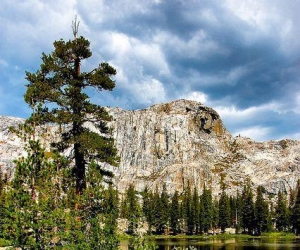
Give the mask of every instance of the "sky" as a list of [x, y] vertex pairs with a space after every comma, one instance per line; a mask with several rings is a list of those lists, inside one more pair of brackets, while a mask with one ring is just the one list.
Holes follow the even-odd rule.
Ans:
[[180, 99], [196, 100], [216, 110], [220, 115], [226, 127], [234, 136], [241, 135], [259, 141], [288, 139], [300, 139], [300, 0], [294, 0], [114, 0], [0, 0], [0, 115], [14, 116], [26, 118], [32, 113], [23, 99], [26, 88], [25, 71], [34, 72], [39, 69], [42, 53], [50, 54], [53, 50], [53, 41], [61, 39], [68, 40], [73, 38], [71, 25], [76, 15], [79, 22], [79, 35], [83, 36], [91, 42], [92, 57], [83, 63], [83, 70], [88, 71], [98, 66], [100, 62], [106, 61], [116, 68], [118, 73], [114, 78], [117, 87], [111, 92], [89, 91], [92, 102], [105, 106], [120, 107], [128, 110], [145, 108], [157, 103], [162, 103]]

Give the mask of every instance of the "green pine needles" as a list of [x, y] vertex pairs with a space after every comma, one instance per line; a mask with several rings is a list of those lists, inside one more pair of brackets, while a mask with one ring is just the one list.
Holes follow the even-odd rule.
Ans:
[[[9, 183], [0, 183], [0, 201], [1, 215], [0, 226], [1, 236], [10, 246], [25, 249], [117, 249], [119, 242], [116, 234], [118, 211], [118, 195], [110, 180], [113, 174], [102, 168], [104, 162], [117, 167], [119, 160], [110, 129], [105, 125], [111, 118], [104, 108], [98, 105], [91, 103], [86, 90], [92, 88], [111, 91], [115, 86], [115, 82], [110, 78], [116, 74], [116, 70], [107, 63], [102, 63], [96, 68], [89, 72], [81, 72], [81, 65], [82, 61], [91, 57], [90, 44], [88, 40], [82, 37], [77, 37], [78, 24], [76, 20], [73, 24], [74, 39], [67, 41], [60, 40], [54, 42], [54, 50], [50, 55], [43, 54], [40, 69], [34, 73], [26, 72], [26, 78], [29, 82], [24, 98], [33, 111], [29, 119], [18, 128], [11, 128], [25, 143], [26, 156], [19, 159], [15, 162], [15, 172], [13, 180]], [[48, 126], [55, 130], [57, 139], [50, 142], [50, 148], [46, 131]], [[95, 133], [85, 126], [86, 122], [94, 122], [100, 133]], [[66, 149], [71, 149], [71, 154], [65, 155]]]
[[[78, 26], [75, 21], [73, 25], [74, 39], [67, 41], [60, 40], [54, 42], [54, 50], [50, 55], [42, 54], [42, 63], [39, 70], [34, 73], [26, 72], [26, 78], [29, 82], [24, 99], [31, 107], [40, 107], [31, 115], [30, 119], [35, 121], [38, 125], [48, 123], [58, 124], [62, 129], [59, 141], [53, 142], [53, 146], [62, 152], [68, 148], [73, 147], [72, 154], [75, 164], [73, 170], [76, 182], [76, 189], [78, 194], [83, 192], [86, 187], [86, 171], [88, 164], [93, 161], [98, 162], [105, 162], [117, 166], [119, 162], [113, 139], [110, 135], [110, 131], [106, 125], [111, 118], [104, 108], [98, 105], [91, 103], [86, 89], [93, 88], [99, 91], [109, 90], [110, 91], [114, 89], [115, 83], [111, 78], [116, 74], [116, 70], [106, 62], [101, 63], [100, 65], [89, 72], [81, 72], [81, 67], [82, 61], [91, 57], [90, 42], [82, 36], [77, 38]], [[93, 132], [84, 125], [87, 122], [93, 122], [99, 130], [100, 134]]]

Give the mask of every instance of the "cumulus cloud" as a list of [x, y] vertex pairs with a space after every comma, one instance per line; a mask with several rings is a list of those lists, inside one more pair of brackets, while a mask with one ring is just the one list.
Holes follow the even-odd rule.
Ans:
[[0, 66], [5, 67], [9, 66], [8, 65], [8, 63], [4, 60], [0, 59]]
[[192, 59], [196, 59], [202, 61], [206, 61], [218, 55], [226, 55], [230, 52], [221, 45], [218, 41], [213, 39], [205, 30], [200, 29], [190, 34], [187, 41], [187, 37], [174, 36], [174, 34], [164, 31], [160, 31], [155, 35], [153, 39], [164, 47], [168, 47], [173, 49], [172, 52], [178, 57], [182, 57]]
[[268, 127], [255, 126], [253, 127], [245, 128], [241, 130], [238, 130], [233, 133], [234, 136], [241, 136], [250, 138], [257, 141], [264, 141], [268, 139], [270, 135], [271, 131], [272, 130]]
[[219, 107], [215, 107], [216, 111], [225, 119], [229, 118], [233, 120], [239, 121], [241, 122], [245, 120], [251, 119], [256, 116], [260, 116], [261, 114], [265, 112], [274, 111], [276, 108], [276, 104], [272, 103], [264, 105], [255, 107], [255, 106], [244, 109], [238, 109], [234, 106]]
[[203, 93], [195, 91], [191, 92], [185, 94], [180, 97], [180, 99], [184, 99], [196, 101], [201, 103], [204, 104], [207, 102], [207, 95]]
[[296, 10], [300, 4], [294, 1], [283, 2], [279, 0], [271, 1], [272, 0], [254, 1], [247, 0], [242, 2], [237, 0], [227, 0], [225, 5], [232, 13], [252, 27], [256, 32], [246, 36], [247, 40], [254, 42], [264, 36], [272, 38], [278, 42], [280, 50], [290, 56], [295, 49], [299, 49], [300, 44], [296, 41], [299, 39], [299, 18]]
[[116, 32], [108, 33], [107, 40], [107, 44], [106, 51], [114, 58], [113, 63], [124, 70], [124, 69], [128, 69], [131, 73], [134, 69], [128, 68], [133, 66], [142, 67], [146, 74], [149, 70], [152, 74], [164, 75], [168, 75], [170, 73], [169, 70], [168, 65], [164, 57], [164, 54], [161, 50], [158, 44], [151, 42], [144, 42], [136, 38], [129, 36], [125, 34]]
[[144, 104], [148, 104], [159, 103], [163, 102], [166, 100], [166, 96], [163, 84], [159, 81], [156, 79], [149, 79], [142, 82], [135, 83], [133, 84], [133, 88], [131, 88], [131, 91], [134, 97], [138, 100]]
[[16, 103], [21, 106], [22, 96], [25, 90], [24, 70], [33, 71], [38, 70], [41, 52], [49, 53], [52, 49], [53, 40], [72, 38], [71, 22], [76, 14], [80, 22], [79, 34], [89, 38], [94, 57], [83, 63], [83, 69], [88, 71], [103, 61], [111, 63], [118, 71], [115, 91], [107, 93], [91, 93], [92, 99], [102, 105], [119, 106], [130, 109], [143, 108], [152, 104], [182, 98], [200, 101], [217, 109], [229, 130], [235, 133], [243, 131], [246, 135], [258, 129], [255, 137], [274, 139], [288, 136], [297, 137], [299, 125], [300, 91], [300, 42], [300, 20], [298, 12], [300, 5], [299, 1], [261, 0], [226, 0], [222, 2], [215, 0], [191, 0], [188, 4], [180, 0], [169, 1], [151, 0], [133, 0], [129, 2], [124, 0], [49, 1], [43, 0], [13, 1], [3, 0], [0, 7], [0, 27], [2, 34], [0, 66], [0, 82], [3, 93], [10, 93], [10, 98], [1, 99], [4, 112], [26, 117], [26, 109], [11, 109], [10, 99], [17, 99]]

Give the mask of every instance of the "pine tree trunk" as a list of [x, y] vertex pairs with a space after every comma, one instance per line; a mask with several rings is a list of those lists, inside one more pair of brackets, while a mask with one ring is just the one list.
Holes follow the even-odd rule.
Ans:
[[[76, 142], [76, 141], [80, 136], [82, 132], [83, 128], [83, 123], [82, 125], [81, 119], [82, 103], [78, 102], [74, 102], [73, 112], [74, 116], [73, 129], [73, 138], [75, 138], [74, 148], [75, 166], [76, 189], [76, 194], [80, 195], [86, 187], [85, 174], [85, 163], [83, 150], [80, 147], [80, 143]], [[75, 75], [74, 76], [75, 80], [78, 80], [80, 75], [80, 58], [76, 57], [74, 64]], [[74, 98], [76, 101], [76, 97], [78, 97], [81, 93], [82, 87], [80, 81], [76, 81], [78, 82], [75, 82], [75, 94]]]
[[80, 150], [80, 145], [77, 143], [75, 143], [74, 146], [75, 164], [75, 169], [76, 187], [76, 192], [78, 195], [82, 194], [83, 190], [86, 188], [85, 173], [85, 167], [84, 156], [82, 152]]

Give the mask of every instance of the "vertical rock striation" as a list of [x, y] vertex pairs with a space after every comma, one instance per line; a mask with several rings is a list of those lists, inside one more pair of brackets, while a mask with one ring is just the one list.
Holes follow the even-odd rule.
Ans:
[[165, 183], [169, 192], [176, 190], [182, 191], [187, 183], [201, 191], [204, 183], [213, 190], [214, 195], [219, 195], [221, 180], [227, 185], [228, 192], [234, 195], [236, 191], [241, 189], [246, 179], [251, 179], [254, 188], [258, 185], [263, 185], [271, 193], [275, 194], [280, 190], [289, 190], [295, 187], [297, 180], [300, 176], [300, 146], [299, 142], [290, 140], [275, 142], [256, 143], [248, 138], [239, 137], [233, 138], [224, 126], [220, 117], [216, 111], [195, 101], [179, 100], [168, 103], [155, 105], [143, 110], [127, 111], [117, 108], [109, 110], [114, 119], [111, 125], [113, 129], [116, 146], [120, 154], [122, 160], [120, 168], [116, 169], [116, 183], [122, 192], [132, 181], [140, 191], [146, 186], [154, 189], [157, 185], [160, 189]]
[[[220, 183], [224, 182], [227, 186], [228, 193], [235, 195], [237, 190], [241, 190], [245, 180], [249, 179], [255, 189], [258, 185], [263, 185], [269, 193], [276, 194], [279, 190], [288, 192], [295, 187], [300, 174], [300, 142], [293, 140], [270, 141], [262, 143], [258, 143], [248, 138], [240, 137], [233, 138], [224, 126], [220, 117], [216, 111], [195, 101], [179, 100], [168, 103], [155, 105], [143, 110], [128, 111], [118, 108], [108, 108], [113, 119], [110, 125], [121, 160], [120, 168], [114, 168], [115, 176], [115, 182], [122, 193], [132, 181], [140, 192], [147, 186], [154, 189], [159, 188], [166, 184], [168, 192], [172, 193], [177, 189], [180, 193], [188, 183], [201, 191], [204, 184], [212, 189], [214, 195], [218, 195], [220, 191]], [[13, 167], [12, 160], [24, 154], [22, 142], [8, 130], [8, 126], [16, 126], [24, 120], [17, 118], [0, 116], [0, 165], [3, 170], [10, 173]], [[44, 134], [53, 139], [57, 136], [55, 132], [55, 127], [49, 126]], [[93, 123], [86, 125], [93, 127]]]

